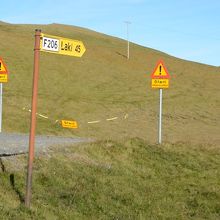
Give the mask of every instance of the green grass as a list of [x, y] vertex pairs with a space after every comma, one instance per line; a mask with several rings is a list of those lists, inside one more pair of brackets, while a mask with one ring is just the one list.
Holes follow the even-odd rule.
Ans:
[[[41, 28], [43, 33], [75, 39], [83, 41], [87, 50], [82, 58], [78, 58], [51, 54], [42, 52], [40, 60], [39, 94], [38, 99], [38, 112], [48, 116], [50, 120], [38, 118], [37, 123], [37, 134], [50, 134], [70, 136], [85, 136], [98, 138], [111, 139], [138, 137], [146, 139], [148, 142], [155, 143], [157, 139], [158, 91], [150, 88], [150, 75], [159, 59], [163, 59], [166, 66], [171, 76], [170, 89], [164, 91], [163, 141], [168, 142], [174, 142], [183, 141], [195, 143], [204, 143], [219, 144], [220, 125], [219, 110], [220, 105], [219, 100], [220, 69], [216, 67], [195, 63], [179, 59], [158, 51], [131, 43], [129, 60], [126, 59], [126, 41], [77, 27], [57, 24], [45, 25], [16, 25], [0, 23], [0, 55], [6, 63], [10, 72], [9, 82], [4, 85], [3, 106], [3, 131], [29, 133], [29, 112], [22, 110], [24, 106], [30, 108], [32, 90], [34, 32], [35, 28]], [[76, 120], [79, 124], [79, 130], [62, 129], [54, 121], [63, 119]], [[119, 117], [116, 121], [109, 122], [105, 120], [112, 117]], [[102, 120], [97, 124], [88, 124], [87, 121]], [[124, 120], [126, 113], [128, 118]]]
[[[1, 159], [0, 186], [0, 219], [129, 219], [220, 219], [220, 184], [219, 171], [220, 159], [219, 148], [220, 118], [219, 110], [220, 104], [220, 68], [182, 60], [158, 51], [130, 43], [130, 60], [126, 60], [126, 41], [77, 27], [57, 24], [45, 25], [14, 25], [0, 22], [0, 53], [8, 67], [10, 74], [8, 83], [4, 85], [3, 100], [3, 131], [29, 133], [30, 115], [23, 107], [30, 108], [32, 90], [34, 30], [39, 27], [45, 33], [83, 41], [87, 50], [82, 59], [45, 53], [41, 53], [38, 99], [38, 113], [49, 116], [49, 120], [37, 117], [37, 134], [51, 134], [56, 135], [89, 137], [100, 141], [95, 143], [51, 151], [48, 155], [38, 155], [34, 165], [32, 208], [28, 210], [23, 205], [25, 187], [26, 167], [26, 156]], [[162, 58], [171, 76], [170, 88], [163, 93], [163, 146], [154, 145], [157, 141], [158, 101], [158, 91], [150, 88], [150, 76], [156, 64]], [[74, 130], [63, 129], [55, 121], [60, 119], [77, 120], [80, 129]], [[96, 124], [88, 124], [88, 121], [101, 120]], [[119, 117], [114, 121], [105, 120], [113, 117]]]
[[[0, 195], [0, 207], [2, 219], [213, 219], [220, 219], [220, 158], [219, 149], [202, 146], [192, 146], [185, 144], [150, 145], [141, 139], [135, 138], [119, 142], [113, 141], [101, 141], [76, 147], [60, 148], [46, 156], [38, 155], [34, 165], [32, 206], [30, 210], [26, 209], [21, 201], [23, 200], [25, 187], [24, 182], [25, 177], [24, 172], [25, 159], [23, 155], [16, 159], [2, 159], [5, 171], [0, 173], [1, 180]], [[9, 181], [12, 174], [14, 178], [14, 185]]]

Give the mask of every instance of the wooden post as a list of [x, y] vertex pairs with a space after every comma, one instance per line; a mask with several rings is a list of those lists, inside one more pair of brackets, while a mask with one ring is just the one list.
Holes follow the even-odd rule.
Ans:
[[35, 139], [36, 119], [37, 103], [38, 83], [39, 68], [40, 48], [40, 40], [41, 30], [37, 29], [35, 31], [35, 37], [34, 56], [34, 63], [33, 80], [32, 97], [32, 101], [31, 120], [30, 130], [29, 141], [29, 151], [28, 166], [27, 175], [26, 190], [25, 205], [26, 207], [30, 207], [31, 198], [32, 178], [33, 163], [34, 157], [34, 149]]

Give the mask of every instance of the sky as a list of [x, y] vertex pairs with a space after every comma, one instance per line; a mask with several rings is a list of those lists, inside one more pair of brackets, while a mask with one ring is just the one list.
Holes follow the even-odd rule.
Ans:
[[0, 20], [3, 21], [16, 24], [43, 24], [58, 23], [79, 26], [127, 40], [127, 26], [125, 21], [132, 22], [128, 25], [129, 41], [164, 52], [177, 57], [184, 59], [216, 66], [220, 66], [220, 0], [106, 0], [108, 1], [100, 0], [63, 0], [7, 0], [1, 2], [0, 13]]

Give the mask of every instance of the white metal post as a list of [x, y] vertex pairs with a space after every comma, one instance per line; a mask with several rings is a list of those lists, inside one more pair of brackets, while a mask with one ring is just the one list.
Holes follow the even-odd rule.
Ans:
[[0, 132], [2, 132], [2, 103], [3, 89], [3, 83], [0, 83]]
[[159, 94], [160, 98], [158, 99], [160, 99], [159, 103], [160, 101], [159, 106], [159, 132], [158, 141], [160, 145], [162, 142], [162, 89], [159, 89]]
[[127, 24], [127, 59], [129, 59], [129, 36], [128, 23]]
[[129, 49], [130, 50], [129, 46], [130, 48], [129, 41], [129, 24], [131, 24], [131, 22], [127, 21], [125, 21], [125, 22], [127, 26], [127, 59], [129, 59], [130, 53]]

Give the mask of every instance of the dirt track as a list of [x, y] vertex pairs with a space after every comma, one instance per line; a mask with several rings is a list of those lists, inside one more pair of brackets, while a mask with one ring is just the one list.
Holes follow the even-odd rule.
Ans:
[[[26, 153], [28, 152], [29, 142], [29, 135], [27, 134], [7, 133], [1, 133], [0, 136], [0, 156], [4, 156], [11, 155]], [[88, 142], [89, 140], [85, 138], [70, 138], [64, 137], [48, 136], [44, 136], [40, 135], [42, 136], [36, 136], [35, 143], [35, 151], [38, 152], [44, 152], [49, 148], [47, 147], [56, 146], [65, 146], [82, 142]]]

